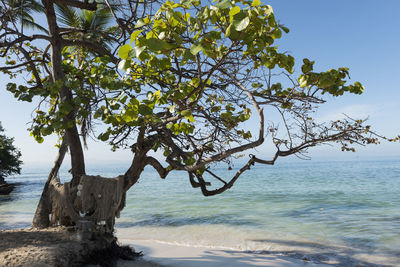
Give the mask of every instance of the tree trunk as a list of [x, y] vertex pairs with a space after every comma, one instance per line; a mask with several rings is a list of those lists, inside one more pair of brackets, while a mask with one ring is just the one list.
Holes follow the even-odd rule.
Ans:
[[51, 182], [57, 175], [60, 167], [63, 161], [65, 155], [67, 151], [67, 145], [65, 140], [63, 139], [61, 146], [60, 146], [58, 154], [44, 187], [44, 188], [35, 213], [32, 224], [32, 227], [45, 228], [50, 226], [49, 216], [51, 213], [51, 208], [52, 204], [48, 194], [49, 192], [49, 187]]
[[[64, 119], [65, 124], [72, 122], [72, 126], [66, 129], [60, 149], [56, 160], [47, 180], [42, 193], [41, 198], [38, 204], [32, 224], [33, 227], [44, 228], [50, 226], [49, 216], [52, 211], [52, 201], [49, 196], [52, 182], [57, 175], [68, 147], [70, 151], [72, 176], [71, 182], [68, 186], [74, 187], [79, 184], [81, 176], [85, 174], [85, 167], [83, 150], [75, 121], [75, 111], [71, 111]], [[49, 35], [51, 39], [51, 56], [52, 78], [54, 82], [62, 80], [66, 77], [65, 76], [62, 65], [62, 51], [64, 47], [63, 40], [59, 33], [59, 29], [57, 24], [53, 1], [49, 0], [42, 0], [45, 11], [49, 29]], [[64, 85], [62, 85], [59, 90], [60, 102], [70, 102], [72, 105], [73, 99], [72, 90]]]
[[[53, 2], [49, 0], [41, 0], [46, 10], [46, 15], [49, 28], [49, 34], [51, 38], [51, 57], [53, 81], [63, 80], [65, 76], [63, 71], [62, 62], [62, 50], [64, 46], [62, 37], [59, 34]], [[85, 167], [83, 150], [79, 135], [75, 122], [75, 112], [71, 111], [65, 118], [65, 122], [72, 122], [72, 127], [66, 129], [65, 135], [70, 150], [72, 170], [72, 177], [71, 184], [74, 186], [78, 184], [81, 176], [85, 174]], [[59, 92], [61, 101], [69, 102], [73, 103], [73, 96], [70, 88], [62, 85]]]

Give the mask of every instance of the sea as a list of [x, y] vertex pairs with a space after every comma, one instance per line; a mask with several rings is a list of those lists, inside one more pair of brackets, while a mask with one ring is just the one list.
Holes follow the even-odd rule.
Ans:
[[[150, 240], [157, 242], [186, 246], [230, 249], [252, 253], [286, 255], [319, 263], [326, 263], [338, 266], [400, 266], [400, 159], [388, 160], [310, 161], [278, 162], [275, 166], [256, 165], [242, 175], [231, 189], [217, 196], [204, 197], [199, 190], [191, 187], [187, 175], [183, 172], [173, 172], [165, 179], [161, 179], [153, 169], [146, 168], [137, 184], [128, 191], [126, 206], [116, 224], [117, 234], [125, 239]], [[21, 175], [9, 178], [8, 182], [17, 184], [15, 190], [8, 196], [0, 196], [0, 229], [29, 228], [44, 184], [50, 169], [36, 166], [25, 166]], [[128, 168], [125, 164], [101, 165], [96, 164], [87, 168], [87, 174], [114, 177], [123, 173]], [[239, 164], [230, 171], [227, 166], [216, 166], [216, 172], [222, 177], [232, 177], [236, 168], [240, 168]], [[68, 169], [63, 169], [60, 173], [61, 180], [69, 180]], [[211, 177], [206, 177], [215, 187], [220, 183]]]

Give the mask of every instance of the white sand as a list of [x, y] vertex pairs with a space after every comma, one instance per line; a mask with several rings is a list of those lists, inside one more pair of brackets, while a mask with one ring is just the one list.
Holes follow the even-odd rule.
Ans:
[[188, 247], [177, 245], [160, 243], [152, 241], [125, 239], [119, 235], [119, 241], [125, 245], [131, 245], [137, 251], [143, 251], [144, 255], [141, 260], [135, 262], [127, 261], [120, 261], [118, 267], [150, 267], [154, 266], [187, 267], [214, 267], [218, 266], [241, 267], [262, 266], [289, 267], [307, 266], [308, 267], [314, 266], [319, 267], [330, 266], [323, 264], [317, 264], [310, 262], [285, 256], [262, 254], [256, 254], [246, 253], [239, 251], [202, 247]]

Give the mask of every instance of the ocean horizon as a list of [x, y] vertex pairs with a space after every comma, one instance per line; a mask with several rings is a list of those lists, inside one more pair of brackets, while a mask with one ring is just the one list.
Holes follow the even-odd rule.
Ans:
[[[300, 255], [308, 255], [312, 259], [321, 262], [330, 262], [337, 261], [338, 266], [355, 263], [390, 266], [396, 266], [400, 261], [400, 160], [390, 159], [388, 160], [310, 161], [278, 162], [275, 166], [256, 165], [249, 171], [244, 173], [231, 189], [220, 195], [209, 197], [202, 196], [200, 190], [191, 188], [186, 174], [182, 172], [172, 172], [165, 180], [161, 179], [153, 169], [146, 168], [137, 184], [128, 191], [126, 206], [116, 224], [117, 233], [128, 239], [145, 240], [189, 246], [197, 246], [225, 248], [260, 253], [270, 253]], [[20, 175], [7, 179], [8, 182], [18, 184], [10, 195], [0, 197], [0, 229], [29, 228], [49, 169], [42, 166], [27, 166]], [[124, 173], [126, 165], [119, 164], [103, 165], [90, 166], [86, 172], [91, 175], [100, 175], [104, 177], [113, 177]], [[235, 165], [233, 172], [223, 165], [216, 170], [221, 176], [234, 175]], [[67, 169], [62, 169], [60, 175], [61, 181], [67, 181], [69, 176]], [[218, 182], [211, 179], [212, 184]]]

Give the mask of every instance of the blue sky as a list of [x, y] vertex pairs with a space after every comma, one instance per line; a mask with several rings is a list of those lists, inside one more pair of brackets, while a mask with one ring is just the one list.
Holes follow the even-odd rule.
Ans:
[[[283, 51], [288, 51], [296, 58], [298, 67], [302, 58], [306, 57], [316, 61], [316, 70], [323, 70], [345, 66], [350, 68], [351, 81], [361, 81], [366, 88], [365, 93], [360, 96], [347, 95], [339, 98], [329, 97], [329, 103], [318, 113], [321, 119], [334, 119], [340, 117], [342, 113], [361, 118], [369, 116], [371, 123], [379, 133], [390, 135], [400, 134], [400, 92], [399, 87], [400, 65], [400, 53], [398, 49], [400, 41], [400, 1], [395, 0], [375, 1], [348, 1], [338, 0], [334, 1], [312, 0], [302, 1], [275, 0], [266, 2], [274, 8], [277, 19], [291, 30], [289, 34], [283, 36], [279, 43]], [[20, 103], [13, 99], [12, 95], [5, 90], [7, 78], [0, 75], [0, 120], [7, 131], [7, 135], [15, 137], [15, 143], [22, 151], [23, 159], [27, 164], [40, 163], [51, 164], [55, 156], [56, 150], [53, 146], [56, 141], [56, 137], [50, 137], [42, 144], [37, 144], [26, 130], [34, 105], [29, 103]], [[346, 159], [400, 157], [400, 144], [382, 144], [384, 145], [361, 148], [355, 153], [338, 153], [337, 148], [324, 146], [312, 150], [310, 154], [314, 160], [323, 159]], [[129, 162], [131, 157], [129, 151], [121, 151], [113, 154], [106, 145], [90, 141], [86, 157], [89, 163], [110, 161], [115, 162]], [[261, 154], [269, 156], [268, 147], [258, 149]]]

